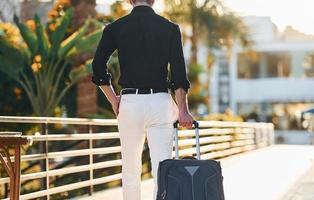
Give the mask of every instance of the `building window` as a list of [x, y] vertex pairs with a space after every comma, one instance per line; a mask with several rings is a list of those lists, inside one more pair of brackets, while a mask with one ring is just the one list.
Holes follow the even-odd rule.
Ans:
[[291, 58], [289, 54], [287, 53], [268, 53], [266, 54], [267, 62], [267, 72], [266, 77], [289, 77], [290, 73], [290, 68], [291, 68], [290, 64], [291, 62]]
[[250, 79], [259, 78], [259, 70], [260, 58], [260, 54], [256, 52], [247, 52], [243, 53], [239, 53], [238, 56], [238, 64], [237, 62], [238, 70], [238, 78], [241, 79]]
[[247, 53], [242, 53], [238, 54], [238, 79], [251, 79], [262, 78], [283, 77], [289, 77], [291, 69], [291, 57], [289, 53], [285, 52], [251, 52]]
[[304, 70], [304, 75], [307, 77], [314, 77], [314, 53], [309, 53], [311, 54], [307, 54], [304, 58], [303, 64]]

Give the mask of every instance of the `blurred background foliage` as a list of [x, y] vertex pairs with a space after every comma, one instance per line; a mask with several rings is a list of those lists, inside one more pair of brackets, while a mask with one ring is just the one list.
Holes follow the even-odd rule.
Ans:
[[[81, 28], [71, 34], [68, 34], [68, 27], [72, 18], [73, 10], [69, 9], [56, 23], [54, 31], [49, 28], [51, 24], [45, 28], [41, 23], [39, 17], [35, 15], [33, 22], [21, 23], [16, 15], [14, 20], [18, 30], [14, 26], [7, 27], [9, 31], [4, 30], [0, 36], [0, 56], [2, 61], [0, 64], [0, 71], [12, 79], [19, 83], [19, 85], [24, 91], [29, 99], [29, 102], [33, 109], [33, 113], [37, 116], [53, 116], [53, 112], [69, 89], [83, 76], [91, 73], [90, 66], [91, 61], [87, 61], [79, 66], [71, 68], [72, 61], [74, 56], [83, 52], [94, 51], [95, 47], [102, 32], [98, 30], [88, 34], [85, 34], [89, 25], [93, 22], [89, 19]], [[51, 30], [48, 33], [47, 29]]]
[[[194, 113], [198, 113], [197, 109], [199, 105], [207, 105], [209, 101], [209, 80], [205, 84], [200, 82], [199, 78], [200, 72], [205, 71], [209, 75], [210, 68], [213, 62], [214, 57], [211, 51], [225, 47], [230, 49], [235, 39], [238, 39], [244, 47], [249, 47], [252, 43], [248, 38], [248, 32], [247, 28], [241, 20], [232, 12], [226, 8], [221, 0], [207, 0], [203, 1], [187, 0], [165, 0], [165, 16], [183, 26], [180, 27], [188, 27], [192, 30], [190, 35], [185, 35], [185, 39], [188, 39], [191, 43], [190, 56], [188, 65], [189, 77], [192, 83], [192, 86], [189, 95], [190, 106]], [[200, 66], [198, 59], [199, 45], [203, 43], [208, 47], [208, 66]]]

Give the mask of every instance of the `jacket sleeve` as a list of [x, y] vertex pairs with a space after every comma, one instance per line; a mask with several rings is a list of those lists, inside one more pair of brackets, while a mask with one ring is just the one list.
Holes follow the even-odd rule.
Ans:
[[92, 81], [94, 84], [98, 86], [103, 85], [111, 85], [111, 75], [112, 74], [108, 73], [108, 68], [107, 64], [109, 59], [112, 54], [116, 49], [117, 48], [114, 36], [112, 29], [112, 25], [110, 24], [104, 28], [102, 36], [100, 41], [97, 47], [94, 58], [93, 57], [92, 66], [93, 72]]
[[190, 83], [187, 77], [186, 68], [184, 57], [182, 44], [181, 33], [179, 26], [176, 23], [174, 29], [173, 27], [171, 42], [170, 57], [170, 61], [171, 81], [171, 86], [172, 91], [174, 91], [179, 88], [180, 88], [184, 89], [187, 93], [190, 87]]

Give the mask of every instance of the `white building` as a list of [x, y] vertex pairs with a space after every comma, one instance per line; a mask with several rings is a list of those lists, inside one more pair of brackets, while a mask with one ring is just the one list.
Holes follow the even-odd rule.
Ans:
[[239, 45], [235, 45], [232, 50], [229, 58], [222, 52], [217, 53], [217, 60], [213, 68], [211, 94], [212, 94], [211, 107], [213, 112], [223, 112], [226, 107], [230, 107], [235, 113], [246, 116], [254, 112], [258, 113], [258, 120], [264, 121], [269, 120], [275, 116], [277, 120], [285, 118], [281, 124], [287, 128], [291, 127], [291, 123], [296, 123], [296, 117], [300, 115], [301, 111], [309, 107], [314, 107], [314, 36], [303, 34], [289, 27], [284, 32], [279, 33], [276, 27], [271, 21], [269, 17], [246, 17], [243, 19], [252, 32], [250, 36], [255, 43], [250, 54]]

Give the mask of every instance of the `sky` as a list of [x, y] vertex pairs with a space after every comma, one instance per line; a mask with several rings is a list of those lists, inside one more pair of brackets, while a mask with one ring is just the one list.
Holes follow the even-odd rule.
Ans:
[[232, 10], [239, 12], [240, 15], [270, 16], [272, 21], [276, 24], [280, 31], [288, 25], [291, 25], [296, 29], [302, 32], [310, 34], [314, 34], [314, 0], [296, 0], [298, 1], [290, 0], [224, 0], [225, 4]]
[[[222, 0], [228, 8], [236, 12], [240, 15], [268, 16], [270, 16], [272, 21], [276, 24], [279, 30], [283, 30], [286, 26], [291, 25], [296, 29], [302, 32], [309, 34], [314, 34], [314, 0], [296, 0], [298, 1], [290, 0]], [[154, 7], [157, 12], [162, 10], [163, 7], [162, 0], [156, 0]], [[109, 4], [114, 2], [116, 0], [97, 0], [98, 3], [105, 4]]]

